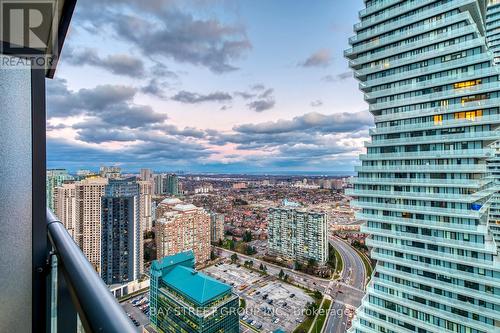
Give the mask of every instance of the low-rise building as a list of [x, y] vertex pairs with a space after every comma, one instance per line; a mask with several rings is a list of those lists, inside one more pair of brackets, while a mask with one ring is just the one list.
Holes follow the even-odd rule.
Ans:
[[232, 290], [231, 286], [218, 281], [194, 269], [194, 255], [192, 251], [188, 251], [154, 261], [151, 267], [150, 300], [150, 318], [152, 326], [160, 332], [164, 333], [169, 332], [175, 333], [179, 332], [192, 333], [239, 333], [239, 318], [238, 314], [239, 298]]

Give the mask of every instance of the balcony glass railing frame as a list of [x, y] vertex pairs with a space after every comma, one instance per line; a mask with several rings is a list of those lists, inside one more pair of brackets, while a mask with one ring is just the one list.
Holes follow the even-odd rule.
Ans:
[[79, 332], [80, 322], [84, 332], [137, 333], [136, 329], [127, 315], [83, 253], [71, 237], [64, 226], [51, 211], [47, 209], [47, 235], [49, 243], [47, 266], [49, 267], [47, 277], [47, 293], [48, 305], [47, 309], [48, 323], [47, 332], [57, 332], [64, 333]]

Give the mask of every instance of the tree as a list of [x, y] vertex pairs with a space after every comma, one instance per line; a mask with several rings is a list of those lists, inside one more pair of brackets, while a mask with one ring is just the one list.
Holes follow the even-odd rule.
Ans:
[[264, 265], [261, 263], [260, 262], [259, 270], [264, 271]]
[[243, 241], [246, 242], [251, 242], [252, 240], [252, 233], [248, 230], [246, 230], [243, 235]]
[[223, 240], [221, 239], [219, 239], [218, 244], [219, 246], [223, 246]]
[[336, 257], [336, 251], [334, 247], [330, 244], [329, 245], [329, 256], [327, 264], [333, 270], [335, 270], [337, 264]]
[[216, 259], [217, 257], [213, 249], [212, 251], [211, 249], [210, 258], [212, 261]]
[[283, 279], [285, 282], [288, 281], [289, 277], [288, 274], [285, 274], [283, 278]]
[[234, 263], [238, 261], [238, 257], [236, 253], [233, 253], [230, 258], [231, 258], [231, 262]]
[[315, 289], [313, 297], [316, 299], [320, 300], [322, 297], [321, 291], [320, 293], [317, 289], [316, 291]]
[[278, 276], [280, 280], [281, 279], [282, 279], [285, 274], [283, 270], [281, 268]]
[[307, 263], [307, 271], [308, 273], [312, 273], [313, 272], [315, 267], [316, 267], [316, 260], [312, 258], [310, 258]]
[[253, 267], [254, 263], [253, 260], [249, 260], [248, 265], [250, 266], [248, 267]]

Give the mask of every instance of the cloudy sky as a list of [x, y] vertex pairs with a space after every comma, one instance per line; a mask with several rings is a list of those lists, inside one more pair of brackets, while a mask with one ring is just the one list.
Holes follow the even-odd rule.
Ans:
[[362, 4], [361, 0], [125, 0], [79, 0], [55, 78], [48, 83], [48, 167], [65, 167], [73, 171], [82, 168], [94, 169], [105, 164], [117, 164], [130, 171], [147, 166], [158, 171], [181, 170], [188, 172], [282, 172], [305, 171], [337, 172], [351, 171], [367, 137], [372, 118], [342, 55]]

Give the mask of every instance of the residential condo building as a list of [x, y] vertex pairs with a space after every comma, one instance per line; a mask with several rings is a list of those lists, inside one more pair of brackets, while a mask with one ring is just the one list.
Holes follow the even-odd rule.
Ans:
[[109, 285], [116, 284], [121, 284], [137, 280], [143, 273], [143, 234], [141, 226], [141, 214], [139, 185], [136, 181], [135, 177], [123, 179], [110, 179], [108, 183], [105, 187], [104, 195], [101, 199], [102, 210], [101, 229], [101, 266], [100, 271], [102, 279]]
[[[500, 250], [500, 192], [497, 192], [493, 198], [490, 208], [489, 217], [489, 228], [495, 240], [498, 249]], [[495, 147], [495, 157], [488, 161], [489, 169], [497, 187], [500, 187], [500, 142], [497, 142], [494, 147]]]
[[152, 231], [152, 218], [153, 220], [152, 211], [152, 204], [153, 186], [152, 181], [138, 181], [139, 189], [140, 209], [140, 213], [141, 229], [144, 231]]
[[494, 54], [494, 62], [499, 65], [500, 61], [500, 0], [489, 0], [488, 2], [486, 24], [486, 28], [487, 40], [489, 48]]
[[230, 286], [199, 272], [194, 269], [194, 255], [192, 251], [188, 251], [154, 261], [151, 266], [150, 303], [150, 320], [152, 325], [158, 332], [165, 333], [239, 333], [239, 317], [238, 313], [239, 299]]
[[54, 211], [56, 215], [64, 225], [68, 232], [75, 241], [77, 240], [77, 217], [76, 194], [76, 183], [66, 183], [54, 188]]
[[46, 176], [46, 193], [47, 207], [52, 210], [56, 209], [55, 208], [54, 203], [54, 189], [59, 186], [61, 186], [64, 182], [68, 181], [73, 180], [73, 176], [69, 175], [66, 169], [48, 169]]
[[179, 194], [179, 185], [178, 176], [175, 174], [167, 174], [163, 179], [163, 186], [164, 194], [166, 194], [176, 196]]
[[101, 265], [101, 197], [104, 195], [105, 187], [109, 181], [105, 178], [97, 177], [90, 177], [76, 183], [75, 193], [76, 207], [76, 220], [75, 224], [77, 228], [76, 237], [76, 242], [89, 261], [99, 273]]
[[173, 255], [184, 251], [193, 250], [196, 260], [196, 264], [202, 264], [210, 260], [211, 245], [210, 240], [210, 214], [202, 208], [189, 204], [185, 204], [176, 199], [167, 198], [157, 207], [157, 217], [155, 227], [155, 237], [157, 248], [157, 258]]
[[216, 213], [211, 213], [210, 216], [210, 234], [211, 242], [214, 243], [218, 243], [219, 241], [224, 239], [224, 224], [225, 218], [224, 214]]
[[371, 249], [371, 256], [378, 262], [350, 332], [436, 332], [485, 333], [500, 332], [500, 257], [488, 223], [489, 209], [498, 189], [489, 173], [487, 161], [495, 156], [492, 144], [499, 140], [500, 98], [499, 68], [494, 65], [494, 56], [487, 43], [487, 4], [485, 0], [366, 0], [366, 8], [358, 13], [361, 21], [354, 26], [355, 35], [349, 39], [352, 48], [344, 51], [375, 120], [375, 128], [370, 130], [371, 142], [366, 144], [367, 153], [360, 157], [362, 165], [356, 168], [359, 176], [353, 180], [354, 189], [347, 193], [356, 198], [351, 205], [360, 209], [356, 216], [365, 222], [361, 230], [370, 235], [366, 242]]
[[309, 211], [296, 207], [293, 203], [286, 201], [284, 206], [269, 209], [268, 214], [268, 244], [269, 252], [287, 259], [305, 263], [313, 259], [318, 265], [325, 265], [328, 259], [328, 219], [326, 213]]

